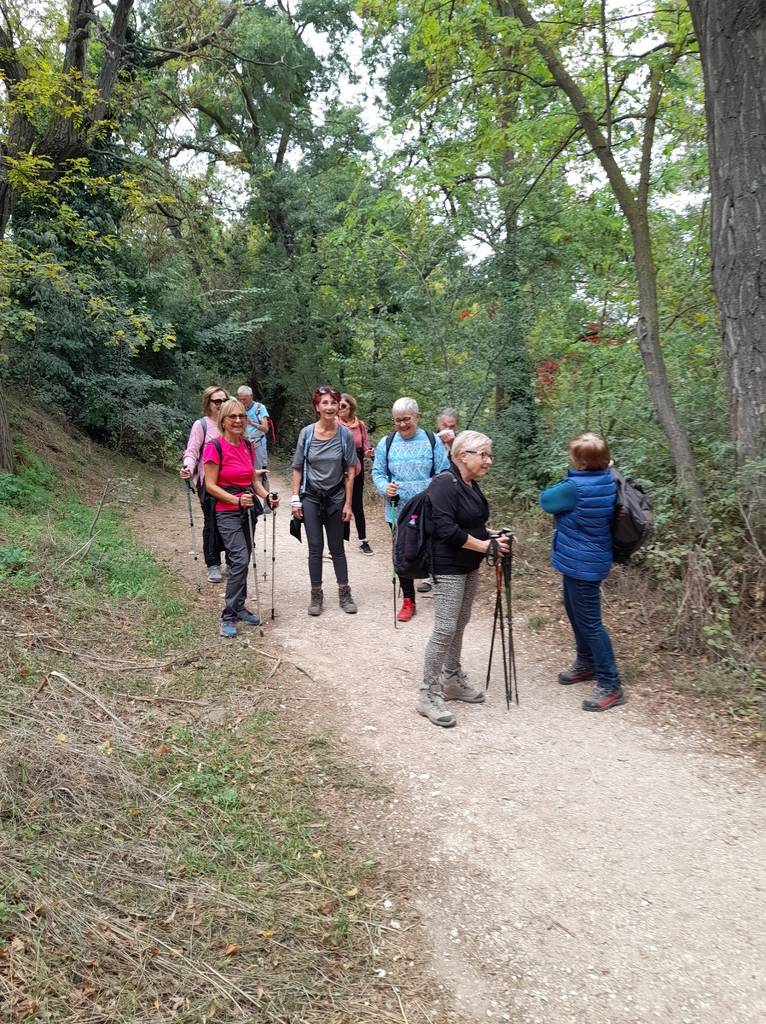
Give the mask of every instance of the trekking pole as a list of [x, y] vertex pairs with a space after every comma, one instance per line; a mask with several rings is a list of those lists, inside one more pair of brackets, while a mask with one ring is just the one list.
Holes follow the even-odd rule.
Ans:
[[[485, 689], [489, 688], [493, 656], [497, 632], [499, 625], [503, 664], [504, 686], [507, 708], [510, 708], [513, 692], [512, 688], [515, 681], [515, 658], [513, 650], [511, 610], [507, 604], [506, 616], [503, 615], [503, 597], [505, 584], [506, 603], [510, 596], [510, 575], [511, 571], [509, 556], [501, 556], [496, 550], [488, 556], [488, 561], [495, 569], [496, 595], [491, 642], [485, 684]], [[511, 531], [504, 530], [499, 533], [507, 537], [512, 545], [513, 536]], [[508, 646], [506, 646], [506, 623], [508, 627]], [[516, 688], [516, 701], [518, 704], [518, 693]], [[509, 664], [513, 674], [509, 673]]]
[[[271, 581], [271, 620], [275, 620], [275, 569], [276, 547], [276, 521], [277, 507], [272, 507], [272, 558]], [[270, 497], [275, 502], [278, 498], [278, 492], [271, 492]]]
[[[506, 604], [506, 612], [508, 631], [508, 642], [511, 673], [511, 688], [515, 697], [515, 704], [519, 705], [518, 685], [513, 637], [512, 582], [513, 550], [514, 536], [512, 532], [508, 535], [509, 543], [509, 551], [502, 561], [503, 576]], [[509, 708], [510, 706], [510, 694], [506, 694]]]
[[395, 552], [397, 529], [398, 527], [396, 515], [396, 511], [399, 501], [398, 495], [394, 495], [389, 499], [389, 503], [394, 512], [394, 518], [392, 524], [392, 576], [393, 598], [393, 613], [394, 625], [395, 631], [398, 627], [397, 622], [397, 584], [398, 580], [395, 565]]
[[263, 577], [264, 583], [267, 579], [267, 522], [266, 516], [264, 513], [263, 520], [263, 556], [264, 560], [263, 569]]
[[201, 594], [203, 590], [202, 583], [203, 577], [201, 564], [199, 560], [197, 549], [192, 506], [192, 492], [193, 488], [189, 478], [185, 482], [187, 486], [186, 488], [191, 535], [191, 552], [194, 562], [197, 564], [199, 572], [199, 581], [197, 584], [197, 591]]
[[256, 602], [256, 612], [259, 622], [261, 619], [258, 573], [257, 569], [256, 552], [256, 531], [257, 519], [254, 513], [255, 509], [247, 509], [247, 515], [250, 532], [251, 541], [252, 563]]

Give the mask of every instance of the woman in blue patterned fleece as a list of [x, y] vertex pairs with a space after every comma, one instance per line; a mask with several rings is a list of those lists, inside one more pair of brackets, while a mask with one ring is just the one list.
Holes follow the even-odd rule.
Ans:
[[[379, 441], [376, 447], [372, 473], [373, 484], [378, 492], [385, 497], [385, 512], [387, 521], [392, 528], [396, 520], [398, 503], [402, 504], [425, 489], [433, 476], [450, 466], [447, 452], [439, 437], [419, 427], [420, 412], [416, 400], [403, 396], [393, 404], [392, 413], [395, 431]], [[403, 598], [402, 606], [397, 615], [397, 621], [408, 622], [416, 613], [414, 580], [399, 577]]]

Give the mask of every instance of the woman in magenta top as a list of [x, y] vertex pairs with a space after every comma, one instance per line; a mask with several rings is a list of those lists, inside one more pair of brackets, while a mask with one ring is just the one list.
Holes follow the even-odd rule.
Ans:
[[217, 528], [226, 551], [229, 572], [219, 634], [225, 637], [236, 637], [238, 621], [259, 625], [259, 617], [246, 608], [247, 578], [256, 519], [262, 510], [261, 504], [255, 500], [255, 495], [266, 500], [272, 509], [278, 506], [278, 499], [272, 499], [260, 481], [261, 470], [256, 470], [254, 445], [244, 437], [247, 417], [243, 404], [235, 400], [228, 400], [221, 406], [218, 423], [220, 436], [205, 443], [202, 457], [206, 492], [215, 500], [215, 519]]
[[339, 419], [352, 433], [358, 461], [352, 494], [352, 508], [361, 551], [367, 554], [373, 554], [372, 549], [366, 538], [366, 523], [363, 498], [364, 476], [364, 456], [370, 457], [374, 455], [374, 450], [370, 445], [364, 420], [357, 418], [357, 401], [351, 394], [342, 393], [339, 404]]
[[218, 418], [220, 408], [228, 399], [225, 389], [212, 385], [202, 392], [202, 406], [203, 416], [195, 421], [191, 429], [180, 472], [181, 479], [194, 481], [203, 512], [203, 548], [208, 581], [216, 583], [221, 581], [221, 555], [223, 545], [217, 531], [215, 520], [214, 501], [206, 493], [204, 483], [204, 473], [202, 455], [205, 443], [219, 437]]

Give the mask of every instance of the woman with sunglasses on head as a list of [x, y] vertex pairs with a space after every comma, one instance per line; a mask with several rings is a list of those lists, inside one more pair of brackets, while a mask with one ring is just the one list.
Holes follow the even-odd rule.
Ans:
[[216, 583], [221, 581], [221, 555], [223, 544], [218, 534], [215, 519], [215, 501], [205, 492], [202, 453], [206, 442], [219, 438], [218, 420], [220, 408], [229, 398], [224, 388], [212, 385], [202, 392], [202, 406], [203, 416], [193, 424], [184, 454], [180, 475], [183, 480], [193, 480], [201, 504], [203, 515], [203, 550], [207, 571], [208, 582]]
[[366, 538], [366, 524], [363, 495], [364, 481], [364, 456], [374, 456], [374, 448], [370, 445], [364, 420], [357, 418], [357, 401], [351, 394], [341, 393], [339, 405], [339, 420], [352, 432], [358, 462], [355, 474], [352, 495], [352, 510], [359, 540], [360, 550], [366, 554], [373, 554], [372, 549]]
[[491, 539], [487, 529], [490, 508], [477, 482], [487, 474], [492, 462], [492, 443], [490, 437], [475, 431], [462, 431], [452, 442], [450, 468], [434, 477], [428, 487], [432, 529], [432, 548], [434, 611], [434, 627], [425, 652], [424, 667], [416, 710], [434, 724], [447, 728], [456, 725], [455, 716], [446, 708], [445, 700], [484, 703], [485, 693], [470, 686], [461, 665], [463, 633], [470, 618], [478, 581], [478, 569], [494, 542], [497, 554], [507, 554], [510, 542], [504, 537]]
[[245, 436], [247, 417], [243, 404], [236, 400], [228, 400], [220, 407], [219, 424], [220, 437], [207, 441], [203, 453], [205, 489], [215, 502], [216, 525], [225, 547], [229, 571], [220, 628], [220, 635], [230, 638], [237, 636], [237, 621], [257, 625], [261, 622], [246, 606], [247, 578], [251, 555], [255, 522], [263, 508], [254, 496], [265, 499], [272, 509], [278, 506], [278, 499], [272, 499], [260, 480], [261, 470], [257, 470], [255, 447]]
[[308, 614], [315, 617], [321, 614], [323, 602], [322, 575], [322, 558], [326, 533], [339, 591], [340, 608], [349, 615], [357, 612], [348, 581], [347, 563], [343, 544], [345, 523], [352, 519], [352, 495], [357, 458], [352, 431], [338, 420], [340, 392], [333, 387], [318, 387], [312, 393], [312, 404], [318, 420], [303, 428], [299, 435], [292, 465], [292, 490], [291, 507], [293, 518], [303, 521], [306, 531], [311, 592]]

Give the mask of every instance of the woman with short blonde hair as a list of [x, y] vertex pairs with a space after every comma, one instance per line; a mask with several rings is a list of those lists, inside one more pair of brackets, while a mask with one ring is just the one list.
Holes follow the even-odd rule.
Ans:
[[471, 686], [461, 664], [463, 634], [470, 617], [478, 583], [478, 568], [494, 543], [499, 555], [507, 554], [509, 541], [503, 537], [492, 539], [487, 529], [490, 508], [478, 484], [492, 465], [492, 441], [487, 435], [474, 431], [462, 431], [453, 441], [450, 468], [434, 477], [427, 489], [431, 515], [434, 612], [433, 631], [426, 647], [423, 673], [416, 710], [435, 725], [448, 728], [456, 725], [456, 718], [446, 706], [445, 700], [477, 704], [485, 701], [484, 691]]
[[246, 607], [247, 581], [256, 520], [263, 508], [255, 497], [264, 498], [272, 509], [278, 506], [278, 499], [271, 497], [259, 479], [260, 474], [256, 467], [255, 447], [245, 436], [247, 416], [244, 406], [237, 400], [228, 400], [221, 405], [219, 417], [220, 436], [207, 442], [203, 452], [206, 491], [215, 502], [216, 525], [225, 548], [229, 568], [224, 605], [219, 629], [221, 637], [234, 638], [237, 634], [237, 624], [241, 622], [259, 626], [260, 618]]

